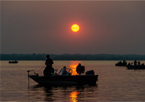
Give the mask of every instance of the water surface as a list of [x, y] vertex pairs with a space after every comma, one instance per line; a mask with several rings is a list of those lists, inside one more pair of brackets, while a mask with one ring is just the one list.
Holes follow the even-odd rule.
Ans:
[[[95, 74], [99, 75], [98, 79], [99, 79], [95, 86], [90, 86], [86, 85], [82, 86], [61, 86], [43, 87], [38, 85], [37, 83], [30, 79], [30, 84], [28, 87], [28, 83], [27, 70], [34, 70], [41, 75], [43, 75], [43, 71], [45, 67], [44, 63], [46, 62], [44, 61], [21, 61], [20, 60], [18, 64], [9, 64], [8, 61], [1, 61], [1, 73], [0, 96], [1, 101], [69, 101], [73, 102], [82, 101], [145, 101], [145, 70], [128, 70], [124, 67], [116, 67], [115, 64], [119, 61], [54, 61], [54, 63], [53, 67], [56, 68], [60, 69], [64, 66], [73, 68], [76, 64], [81, 63], [85, 66], [86, 71], [89, 70], [94, 70]], [[145, 61], [141, 61], [141, 63], [145, 63]]]

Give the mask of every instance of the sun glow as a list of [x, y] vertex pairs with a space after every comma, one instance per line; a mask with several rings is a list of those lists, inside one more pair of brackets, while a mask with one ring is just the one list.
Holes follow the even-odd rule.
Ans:
[[78, 32], [80, 28], [78, 24], [74, 24], [71, 26], [71, 30], [74, 32]]
[[77, 74], [76, 69], [79, 63], [82, 63], [79, 61], [72, 61], [69, 67], [70, 67], [72, 71], [71, 75], [78, 75], [78, 72]]
[[74, 64], [70, 65], [70, 67], [72, 70], [72, 75], [78, 75], [76, 71], [77, 64]]
[[75, 91], [74, 90], [71, 94], [70, 92], [69, 98], [70, 96], [70, 101], [73, 102], [77, 102], [78, 100], [77, 99], [79, 92]]

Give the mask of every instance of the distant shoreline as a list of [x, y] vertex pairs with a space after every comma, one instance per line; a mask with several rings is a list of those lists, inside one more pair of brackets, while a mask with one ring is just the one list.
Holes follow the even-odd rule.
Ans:
[[[60, 54], [62, 55], [54, 54], [49, 54], [52, 59], [55, 60], [125, 60], [123, 59], [128, 60], [145, 60], [145, 55], [129, 54], [122, 55], [116, 54]], [[44, 60], [46, 59], [46, 55], [48, 54], [38, 54], [32, 53], [34, 54], [0, 54], [0, 60]]]

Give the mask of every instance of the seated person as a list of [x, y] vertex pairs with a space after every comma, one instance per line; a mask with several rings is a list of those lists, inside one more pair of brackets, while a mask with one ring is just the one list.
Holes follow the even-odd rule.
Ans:
[[76, 69], [77, 72], [80, 76], [82, 72], [83, 74], [85, 70], [85, 67], [80, 64], [82, 63], [79, 63]]
[[66, 67], [65, 65], [63, 69], [64, 69], [62, 76], [63, 75], [67, 74]]

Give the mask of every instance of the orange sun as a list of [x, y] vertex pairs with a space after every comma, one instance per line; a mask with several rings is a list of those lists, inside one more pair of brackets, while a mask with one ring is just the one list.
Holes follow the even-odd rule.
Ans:
[[74, 32], [78, 32], [79, 30], [79, 25], [78, 24], [74, 24], [71, 26], [71, 30]]

